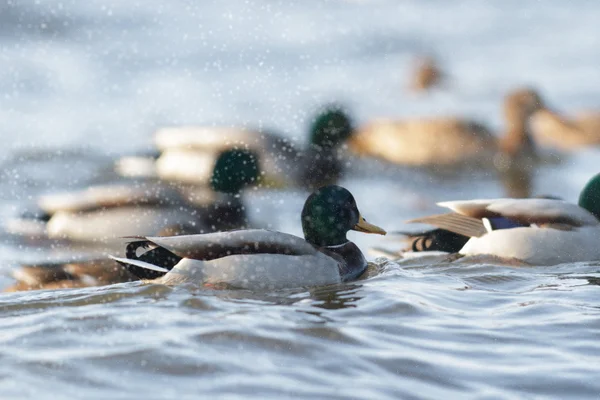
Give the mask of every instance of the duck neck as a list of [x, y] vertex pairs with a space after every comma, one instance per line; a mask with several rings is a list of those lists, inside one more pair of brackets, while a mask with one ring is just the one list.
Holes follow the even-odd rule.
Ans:
[[347, 241], [345, 244], [327, 247], [323, 250], [325, 254], [334, 255], [345, 261], [339, 264], [339, 270], [341, 278], [343, 282], [356, 280], [366, 271], [368, 264], [362, 253], [356, 244]]
[[314, 230], [303, 228], [305, 240], [318, 247], [328, 247], [326, 248], [341, 246], [349, 242], [346, 236], [346, 232], [331, 232], [325, 237]]
[[523, 111], [514, 107], [508, 106], [505, 110], [506, 132], [499, 142], [499, 146], [501, 151], [511, 157], [516, 157], [521, 154], [535, 154], [535, 147], [531, 136], [529, 122], [530, 116], [525, 114]]
[[318, 146], [318, 145], [311, 144], [304, 154], [304, 167], [300, 173], [300, 177], [302, 182], [308, 189], [313, 190], [323, 186], [335, 183], [339, 178], [342, 172], [342, 168], [337, 151], [337, 149]]

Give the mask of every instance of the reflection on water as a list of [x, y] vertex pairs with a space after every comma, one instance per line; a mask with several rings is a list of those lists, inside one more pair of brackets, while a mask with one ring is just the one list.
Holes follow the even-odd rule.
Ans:
[[345, 285], [317, 288], [310, 291], [310, 298], [312, 301], [312, 305], [315, 307], [331, 310], [346, 308], [357, 307], [357, 302], [362, 299], [359, 293], [360, 285], [347, 284]]

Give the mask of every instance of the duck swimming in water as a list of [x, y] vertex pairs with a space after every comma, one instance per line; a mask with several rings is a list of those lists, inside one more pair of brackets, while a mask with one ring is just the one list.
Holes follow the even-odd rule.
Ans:
[[490, 165], [495, 162], [497, 167], [502, 168], [507, 164], [534, 157], [535, 151], [529, 130], [529, 119], [536, 112], [545, 107], [537, 91], [527, 88], [511, 91], [504, 100], [504, 114], [506, 122], [505, 134], [497, 139], [488, 128], [478, 122], [452, 117], [401, 121], [389, 120], [381, 120], [370, 123], [357, 131], [349, 141], [350, 149], [359, 154], [383, 159], [394, 164], [416, 166], [441, 166]]
[[241, 195], [242, 188], [259, 182], [260, 174], [257, 156], [248, 150], [229, 149], [221, 152], [213, 165], [210, 183], [211, 187], [199, 188], [175, 187], [164, 183], [144, 182], [130, 182], [93, 186], [79, 191], [47, 195], [38, 199], [37, 204], [40, 209], [36, 214], [37, 218], [22, 218], [9, 221], [7, 231], [14, 233], [31, 234], [56, 239], [67, 239], [73, 241], [107, 243], [113, 241], [119, 241], [121, 237], [137, 234], [155, 235], [168, 233], [173, 234], [211, 232], [216, 230], [247, 227], [248, 223]]
[[301, 216], [304, 239], [286, 233], [264, 230], [242, 230], [208, 234], [171, 237], [141, 237], [127, 246], [126, 258], [113, 258], [128, 268], [131, 273], [143, 279], [153, 279], [157, 282], [167, 284], [194, 282], [205, 284], [223, 283], [238, 288], [263, 288], [272, 289], [332, 284], [356, 279], [366, 271], [367, 263], [360, 249], [352, 242], [347, 239], [347, 232], [351, 230], [368, 233], [385, 234], [384, 230], [367, 222], [361, 215], [352, 194], [343, 187], [332, 185], [317, 189], [306, 201]]
[[309, 143], [305, 149], [300, 150], [288, 139], [268, 131], [237, 128], [209, 127], [181, 127], [163, 128], [156, 132], [154, 142], [160, 153], [156, 160], [151, 158], [129, 157], [120, 160], [116, 167], [118, 172], [125, 176], [144, 176], [189, 183], [206, 183], [209, 177], [210, 166], [214, 161], [215, 153], [232, 146], [251, 150], [259, 156], [263, 185], [268, 187], [297, 186], [311, 189], [337, 181], [342, 172], [341, 149], [343, 143], [353, 134], [353, 125], [347, 112], [341, 106], [329, 105], [320, 110], [312, 120], [309, 132]]
[[[445, 243], [452, 251], [453, 240], [458, 238], [465, 241], [458, 252], [463, 255], [473, 255], [484, 254], [507, 258], [515, 258], [534, 265], [553, 265], [563, 263], [600, 260], [600, 247], [597, 242], [600, 234], [600, 173], [589, 181], [582, 191], [577, 205], [562, 200], [550, 198], [474, 200], [442, 202], [437, 205], [451, 209], [454, 213], [437, 215], [415, 219], [409, 222], [425, 223], [436, 226], [441, 229], [432, 232], [448, 232], [454, 236]], [[425, 250], [441, 250], [432, 246], [433, 240]], [[415, 242], [413, 250], [420, 250]]]

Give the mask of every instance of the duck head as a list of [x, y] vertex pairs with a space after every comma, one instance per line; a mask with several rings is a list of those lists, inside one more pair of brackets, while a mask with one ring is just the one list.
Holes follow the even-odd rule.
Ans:
[[321, 188], [312, 193], [306, 201], [301, 215], [304, 235], [307, 241], [317, 246], [323, 247], [340, 245], [349, 242], [346, 236], [348, 231], [353, 230], [366, 233], [372, 233], [385, 235], [386, 231], [379, 227], [369, 223], [363, 218], [358, 210], [354, 197], [348, 190], [340, 186], [330, 185]]
[[330, 105], [323, 108], [314, 118], [310, 130], [310, 144], [318, 146], [322, 148], [335, 148], [350, 138], [353, 132], [353, 124], [346, 110], [337, 105]]
[[414, 61], [414, 70], [411, 77], [411, 82], [410, 89], [415, 92], [422, 92], [428, 90], [441, 83], [445, 77], [436, 60], [433, 56], [421, 56]]
[[538, 92], [531, 88], [520, 88], [511, 92], [505, 97], [504, 104], [504, 114], [507, 126], [507, 134], [501, 139], [500, 146], [503, 152], [511, 156], [515, 156], [522, 152], [534, 153], [534, 147], [529, 128], [529, 120], [536, 112], [546, 108]]
[[258, 182], [260, 175], [260, 169], [257, 155], [253, 152], [245, 149], [237, 149], [236, 148], [226, 150], [220, 153], [215, 163], [210, 183], [213, 190], [224, 193], [233, 194], [238, 194], [244, 187]]
[[580, 195], [578, 203], [579, 206], [585, 209], [595, 216], [596, 218], [600, 220], [600, 174], [597, 174], [589, 181], [583, 189]]
[[505, 103], [505, 113], [510, 114], [516, 113], [521, 118], [528, 118], [540, 109], [544, 109], [545, 105], [539, 93], [534, 88], [520, 88], [511, 92], [506, 96]]

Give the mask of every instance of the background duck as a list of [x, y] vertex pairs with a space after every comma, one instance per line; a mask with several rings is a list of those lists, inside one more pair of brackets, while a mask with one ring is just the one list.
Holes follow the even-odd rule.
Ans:
[[454, 201], [438, 203], [439, 206], [450, 208], [454, 213], [419, 218], [411, 221], [430, 224], [463, 237], [470, 238], [458, 252], [464, 255], [484, 254], [508, 258], [515, 258], [534, 265], [552, 265], [569, 262], [591, 261], [600, 259], [600, 248], [597, 243], [600, 232], [600, 173], [589, 181], [580, 194], [578, 205], [555, 199], [501, 199]]
[[600, 144], [600, 112], [596, 111], [583, 112], [571, 117], [564, 117], [554, 112], [547, 110], [542, 110], [533, 118], [533, 127], [532, 131], [537, 142], [543, 145], [564, 150], [572, 150], [582, 148], [588, 146]]
[[112, 242], [124, 236], [140, 234], [175, 234], [209, 232], [221, 229], [247, 227], [248, 223], [241, 194], [243, 188], [259, 181], [260, 175], [257, 156], [247, 150], [228, 149], [222, 152], [214, 164], [209, 188], [177, 188], [163, 183], [147, 182], [125, 182], [90, 187], [79, 191], [48, 195], [39, 198], [37, 204], [41, 211], [36, 214], [37, 218], [19, 219], [9, 222], [6, 229], [14, 233], [32, 234], [31, 224], [38, 224], [40, 235], [55, 238], [104, 244]]
[[14, 271], [12, 275], [16, 282], [4, 290], [6, 292], [13, 292], [17, 291], [73, 288], [99, 286], [134, 281], [139, 279], [122, 266], [107, 258], [101, 259], [94, 259], [82, 261], [52, 262], [32, 265], [25, 265]]
[[[348, 230], [354, 230], [367, 233], [385, 234], [385, 230], [366, 222], [359, 212], [352, 194], [344, 188], [333, 185], [320, 188], [308, 197], [303, 208], [301, 219], [305, 239], [284, 233], [264, 230], [244, 230], [209, 234], [172, 237], [143, 237], [127, 246], [127, 258], [114, 258], [137, 276], [144, 279], [157, 279], [159, 283], [172, 284], [190, 281], [200, 283], [219, 283], [241, 288], [267, 288], [271, 289], [331, 284], [356, 279], [366, 271], [367, 263], [359, 248], [346, 237]], [[139, 256], [138, 249], [149, 249]]]
[[534, 157], [535, 151], [529, 130], [529, 119], [536, 112], [544, 108], [543, 102], [537, 92], [527, 87], [511, 91], [504, 99], [505, 133], [497, 138], [484, 125], [474, 121], [454, 117], [423, 119], [400, 121], [383, 119], [372, 122], [359, 129], [349, 142], [349, 146], [355, 153], [383, 159], [391, 163], [414, 166], [432, 166], [489, 165], [492, 160], [500, 167], [520, 159]]
[[140, 176], [155, 177], [173, 181], [193, 183], [206, 183], [209, 177], [210, 166], [214, 161], [215, 153], [232, 146], [251, 150], [259, 156], [264, 186], [273, 186], [277, 187], [295, 185], [312, 189], [336, 181], [342, 172], [340, 147], [352, 135], [353, 127], [349, 115], [341, 106], [331, 105], [321, 109], [313, 119], [309, 131], [309, 143], [305, 149], [299, 150], [291, 140], [265, 130], [253, 130], [237, 128], [202, 127], [183, 127], [163, 128], [156, 132], [154, 142], [160, 154], [156, 160], [150, 158], [128, 157], [120, 160], [116, 166], [119, 173], [126, 176]]
[[417, 58], [414, 62], [413, 70], [410, 76], [409, 89], [414, 92], [425, 92], [439, 85], [443, 82], [445, 75], [440, 67], [438, 62], [431, 56]]
[[[433, 216], [409, 220], [408, 223], [428, 223], [432, 220], [437, 220], [435, 225], [440, 227], [433, 229], [420, 231], [402, 232], [394, 232], [405, 237], [407, 246], [403, 251], [419, 252], [432, 251], [438, 251], [452, 253], [458, 253], [472, 236], [480, 237], [487, 232], [486, 227], [483, 220], [476, 218], [469, 218], [465, 216], [457, 214], [444, 214], [439, 217]], [[487, 225], [492, 229], [506, 229], [514, 227], [522, 226], [504, 217], [487, 218]], [[562, 200], [561, 198], [554, 196], [542, 195], [534, 197], [539, 199]], [[402, 252], [396, 254], [390, 253], [391, 257], [400, 255]], [[459, 229], [462, 233], [458, 233]]]

